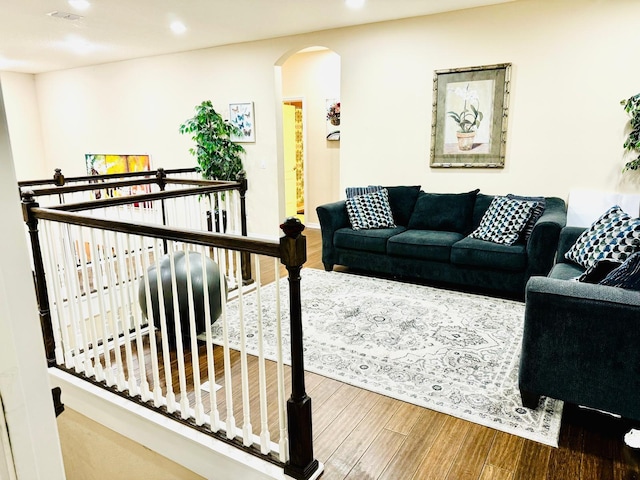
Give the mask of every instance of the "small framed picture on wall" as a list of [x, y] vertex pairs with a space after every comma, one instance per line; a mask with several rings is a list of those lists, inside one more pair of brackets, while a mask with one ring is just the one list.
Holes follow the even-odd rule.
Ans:
[[340, 100], [335, 98], [331, 99], [326, 99], [326, 125], [327, 129], [326, 132], [327, 134], [326, 139], [331, 141], [335, 141], [340, 140]]
[[254, 109], [253, 102], [246, 102], [244, 103], [233, 103], [229, 105], [230, 118], [230, 122], [240, 130], [241, 134], [238, 136], [232, 136], [232, 141], [244, 143], [255, 142], [255, 130]]

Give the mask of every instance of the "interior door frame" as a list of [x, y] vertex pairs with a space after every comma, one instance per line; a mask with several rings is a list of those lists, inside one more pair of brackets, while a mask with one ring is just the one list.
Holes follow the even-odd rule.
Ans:
[[307, 155], [308, 151], [307, 134], [307, 123], [306, 100], [305, 96], [293, 96], [289, 97], [283, 97], [281, 103], [284, 104], [288, 102], [300, 102], [302, 105], [302, 124], [303, 158], [303, 195], [305, 224], [306, 224], [308, 215], [308, 198]]

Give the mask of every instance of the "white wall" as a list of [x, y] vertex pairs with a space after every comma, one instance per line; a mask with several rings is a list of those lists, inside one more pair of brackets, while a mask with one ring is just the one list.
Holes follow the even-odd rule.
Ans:
[[340, 141], [326, 141], [326, 99], [340, 98], [340, 56], [329, 50], [298, 53], [288, 58], [282, 67], [282, 94], [284, 98], [304, 98], [305, 134], [305, 143], [304, 147], [306, 156], [305, 177], [306, 202], [305, 207], [305, 224], [310, 225], [319, 225], [315, 209], [317, 206], [334, 200], [340, 197]]
[[16, 177], [13, 162], [2, 91], [0, 87], [0, 204], [2, 208], [3, 231], [0, 237], [0, 336], [0, 393], [5, 412], [17, 478], [22, 479], [61, 480], [65, 478], [57, 431], [52, 397], [47, 375], [46, 362], [27, 247], [25, 240], [25, 230], [16, 185]]
[[45, 164], [41, 125], [35, 85], [35, 75], [6, 72], [0, 72], [0, 83], [4, 92], [5, 108], [9, 120], [8, 127], [14, 161], [15, 173], [18, 180], [28, 180], [53, 176], [53, 170], [48, 170]]
[[[342, 195], [344, 186], [374, 183], [393, 184], [420, 184], [429, 191], [466, 191], [478, 187], [484, 192], [556, 195], [566, 198], [572, 188], [633, 191], [640, 185], [637, 174], [622, 176], [624, 131], [627, 118], [618, 101], [637, 93], [640, 64], [634, 61], [638, 47], [637, 33], [628, 26], [629, 19], [640, 16], [640, 3], [628, 0], [523, 0], [516, 2], [425, 17], [334, 30], [37, 75], [36, 92], [42, 123], [45, 163], [50, 171], [59, 165], [67, 175], [83, 173], [85, 152], [151, 153], [154, 166], [174, 167], [195, 165], [187, 153], [190, 141], [176, 132], [179, 124], [191, 114], [194, 105], [208, 98], [225, 113], [231, 101], [255, 101], [256, 143], [247, 145], [249, 233], [275, 236], [281, 221], [282, 202], [277, 190], [280, 176], [277, 130], [281, 89], [273, 68], [304, 47], [323, 44], [341, 57], [341, 96], [340, 187], [331, 195]], [[433, 70], [512, 62], [513, 68], [505, 169], [430, 169], [429, 162]], [[10, 91], [10, 95], [27, 95], [22, 91]]]

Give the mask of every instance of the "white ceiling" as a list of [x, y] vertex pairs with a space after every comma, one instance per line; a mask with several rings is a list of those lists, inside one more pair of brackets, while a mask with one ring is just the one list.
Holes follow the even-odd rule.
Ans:
[[[514, 0], [368, 0], [363, 8], [354, 11], [346, 7], [343, 0], [91, 0], [91, 6], [83, 11], [76, 10], [65, 0], [0, 0], [0, 70], [29, 73], [38, 73], [221, 45], [409, 17], [425, 15], [492, 4], [505, 3]], [[180, 19], [186, 26], [188, 31], [180, 35], [173, 34], [169, 28], [169, 22]], [[82, 15], [81, 19], [69, 20], [47, 16], [54, 11]], [[70, 41], [71, 37], [76, 39], [75, 47]]]

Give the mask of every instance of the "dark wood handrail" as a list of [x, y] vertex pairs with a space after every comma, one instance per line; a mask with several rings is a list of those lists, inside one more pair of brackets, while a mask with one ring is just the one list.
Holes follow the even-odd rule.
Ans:
[[[218, 183], [214, 185], [184, 189], [169, 190], [145, 194], [140, 194], [86, 201], [52, 206], [47, 208], [64, 211], [79, 211], [99, 208], [103, 208], [129, 204], [134, 203], [140, 203], [196, 195], [204, 195], [217, 192], [222, 192], [240, 188], [240, 184], [236, 182], [225, 182], [221, 184]], [[36, 191], [32, 193], [36, 196], [40, 193]]]
[[[155, 177], [151, 178], [128, 180], [112, 180], [86, 184], [32, 189], [35, 195], [39, 196], [46, 195], [53, 195], [87, 191], [99, 190], [142, 185], [155, 185], [159, 184], [159, 180]], [[209, 185], [216, 188], [217, 191], [229, 190], [241, 188], [239, 182], [218, 181], [210, 180], [182, 180], [178, 179], [164, 178], [163, 185], [173, 184], [196, 185]]]
[[280, 258], [280, 246], [277, 241], [259, 240], [226, 233], [222, 234], [185, 229], [173, 228], [158, 226], [146, 223], [133, 223], [119, 220], [103, 219], [72, 212], [62, 212], [52, 208], [31, 207], [30, 211], [36, 220], [46, 220], [86, 227], [91, 227], [105, 230], [189, 243], [211, 247], [217, 247]]
[[71, 177], [64, 177], [64, 184], [60, 186], [57, 179], [61, 176], [60, 169], [56, 169], [56, 174], [51, 179], [26, 180], [17, 182], [19, 187], [25, 187], [43, 185], [58, 185], [61, 187], [67, 183], [108, 179], [112, 178], [115, 176], [122, 178], [154, 176], [158, 175], [158, 172], [163, 172], [167, 175], [186, 173], [195, 173], [197, 169], [193, 168], [171, 169], [160, 169], [148, 171], [134, 172], [126, 172], [115, 174], [109, 174], [91, 175]]

